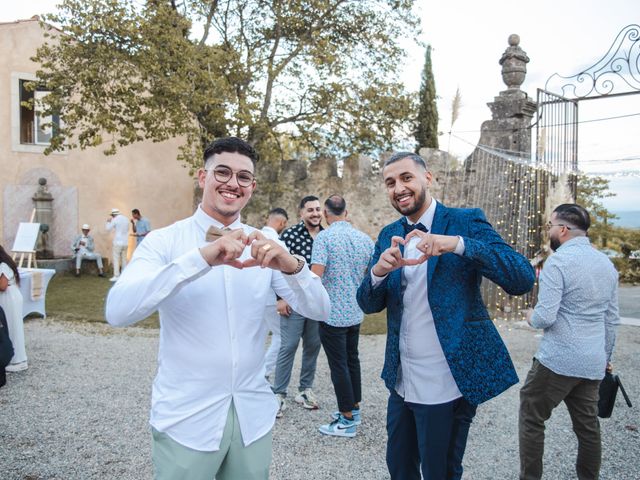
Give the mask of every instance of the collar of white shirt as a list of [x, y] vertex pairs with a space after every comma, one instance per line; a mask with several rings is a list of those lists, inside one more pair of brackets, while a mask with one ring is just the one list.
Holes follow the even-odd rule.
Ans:
[[[430, 232], [433, 221], [434, 217], [437, 203], [436, 199], [432, 197], [430, 205], [420, 218], [417, 223], [422, 223]], [[415, 224], [407, 218], [407, 223], [410, 225]]]

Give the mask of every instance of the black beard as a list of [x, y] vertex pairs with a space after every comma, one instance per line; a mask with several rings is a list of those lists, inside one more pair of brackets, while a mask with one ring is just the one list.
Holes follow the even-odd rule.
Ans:
[[403, 209], [396, 204], [393, 204], [393, 207], [401, 214], [407, 217], [411, 216], [420, 211], [423, 207], [425, 203], [426, 199], [426, 193], [425, 189], [422, 189], [419, 195], [416, 197], [416, 201], [413, 208]]
[[549, 241], [551, 250], [555, 252], [561, 245], [560, 241], [556, 238], [550, 237]]
[[315, 220], [309, 219], [304, 222], [305, 224], [305, 226], [313, 228], [318, 227], [321, 223], [322, 220], [321, 219]]

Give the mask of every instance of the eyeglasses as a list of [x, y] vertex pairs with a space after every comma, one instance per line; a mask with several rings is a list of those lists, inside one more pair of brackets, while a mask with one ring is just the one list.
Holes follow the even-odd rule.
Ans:
[[250, 187], [255, 180], [254, 174], [246, 170], [242, 170], [235, 172], [233, 170], [225, 166], [218, 166], [211, 170], [204, 170], [208, 172], [212, 171], [215, 179], [221, 183], [228, 183], [231, 179], [235, 173], [236, 179], [239, 186], [244, 187]]
[[568, 230], [572, 230], [572, 227], [570, 227], [565, 224], [553, 224], [550, 222], [548, 222], [545, 226], [546, 230], [548, 231], [553, 227], [555, 226], [564, 227]]

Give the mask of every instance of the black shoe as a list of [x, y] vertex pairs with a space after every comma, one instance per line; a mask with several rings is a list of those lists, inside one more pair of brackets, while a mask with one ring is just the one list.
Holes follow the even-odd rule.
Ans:
[[99, 273], [98, 276], [101, 277], [105, 277], [104, 273]]

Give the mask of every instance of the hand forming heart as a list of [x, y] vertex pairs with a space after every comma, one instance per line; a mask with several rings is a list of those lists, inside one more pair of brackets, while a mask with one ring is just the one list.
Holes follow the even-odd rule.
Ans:
[[[391, 240], [391, 245], [380, 256], [377, 263], [372, 269], [373, 274], [377, 276], [382, 277], [393, 271], [406, 266], [413, 266], [421, 264], [430, 258], [445, 253], [454, 251], [458, 242], [458, 236], [439, 235], [423, 232], [416, 229], [407, 234], [404, 238], [399, 236], [393, 236]], [[419, 239], [416, 249], [423, 253], [420, 257], [412, 259], [404, 258], [400, 250], [399, 245], [406, 246], [413, 237], [418, 237]]]
[[[228, 265], [239, 269], [257, 266], [288, 272], [294, 271], [298, 264], [297, 260], [284, 248], [276, 241], [267, 239], [262, 233], [257, 230], [248, 235], [241, 229], [235, 229], [224, 233], [200, 249], [202, 255], [210, 266], [223, 265]], [[251, 257], [243, 261], [239, 260], [248, 245], [251, 249]]]

